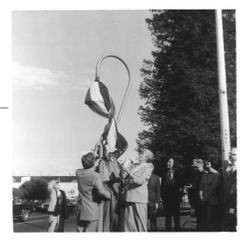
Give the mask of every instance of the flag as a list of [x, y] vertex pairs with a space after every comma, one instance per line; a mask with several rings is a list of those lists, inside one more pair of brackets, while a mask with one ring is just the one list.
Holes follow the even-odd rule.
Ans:
[[95, 112], [99, 115], [109, 119], [108, 123], [105, 127], [102, 136], [102, 140], [106, 150], [109, 153], [118, 150], [122, 153], [126, 151], [128, 144], [125, 138], [122, 134], [118, 132], [117, 126], [115, 118], [115, 107], [112, 99], [109, 93], [108, 89], [103, 83], [99, 81], [94, 81], [91, 85], [87, 92], [85, 99], [85, 104], [88, 105], [91, 110]]
[[89, 106], [89, 108], [98, 114], [106, 118], [110, 118], [114, 116], [115, 114], [115, 107], [112, 99], [107, 88], [103, 83], [99, 81], [94, 81], [91, 85], [87, 92], [85, 99], [85, 104]]
[[118, 132], [117, 126], [114, 118], [113, 117], [105, 127], [102, 136], [103, 140], [106, 141], [108, 151], [112, 151], [111, 152], [117, 149], [118, 150], [122, 151], [122, 154], [127, 149], [128, 145], [128, 144], [125, 138], [122, 134]]

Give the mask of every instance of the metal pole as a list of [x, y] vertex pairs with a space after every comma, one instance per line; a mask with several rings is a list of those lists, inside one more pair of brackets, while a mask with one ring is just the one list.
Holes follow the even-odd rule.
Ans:
[[227, 91], [226, 76], [225, 59], [224, 48], [223, 29], [222, 14], [222, 10], [216, 10], [216, 26], [217, 48], [217, 57], [218, 71], [219, 89], [220, 115], [221, 129], [221, 133], [222, 155], [222, 161], [227, 160], [229, 156], [229, 152], [231, 148], [230, 139], [229, 117], [228, 106]]
[[99, 81], [100, 79], [100, 68], [103, 61], [104, 60], [107, 58], [114, 58], [122, 62], [126, 69], [128, 73], [128, 83], [122, 100], [119, 111], [116, 118], [116, 121], [118, 124], [121, 118], [122, 113], [124, 109], [129, 92], [131, 84], [131, 76], [130, 71], [126, 63], [119, 57], [115, 55], [106, 55], [99, 59], [98, 63], [97, 61], [96, 70], [95, 81]]

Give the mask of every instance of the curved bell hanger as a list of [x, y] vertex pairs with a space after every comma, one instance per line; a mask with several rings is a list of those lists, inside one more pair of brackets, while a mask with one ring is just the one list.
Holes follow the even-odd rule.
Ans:
[[126, 69], [128, 73], [128, 83], [122, 100], [119, 111], [118, 112], [116, 119], [115, 119], [117, 123], [118, 124], [120, 120], [126, 103], [130, 88], [131, 88], [131, 76], [130, 71], [126, 63], [119, 57], [115, 55], [106, 55], [99, 59], [98, 63], [97, 61], [96, 70], [95, 81], [100, 81], [100, 67], [103, 61], [107, 58], [115, 58], [122, 62]]

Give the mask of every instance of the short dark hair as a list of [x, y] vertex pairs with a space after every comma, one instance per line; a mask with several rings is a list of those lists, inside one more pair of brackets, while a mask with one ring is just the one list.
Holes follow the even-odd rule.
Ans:
[[86, 169], [93, 167], [95, 163], [96, 159], [93, 153], [91, 152], [88, 153], [82, 156], [81, 160], [83, 168]]

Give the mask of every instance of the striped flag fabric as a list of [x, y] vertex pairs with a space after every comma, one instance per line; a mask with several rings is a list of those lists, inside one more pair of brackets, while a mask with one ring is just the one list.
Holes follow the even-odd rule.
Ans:
[[94, 81], [91, 85], [87, 92], [85, 99], [85, 104], [88, 105], [91, 110], [102, 116], [106, 118], [110, 118], [114, 116], [115, 114], [115, 107], [112, 99], [107, 88], [103, 83], [99, 81]]
[[120, 133], [118, 131], [115, 119], [113, 117], [105, 127], [102, 136], [103, 140], [106, 141], [107, 146], [107, 150], [108, 152], [112, 152], [117, 149], [124, 153], [128, 146], [128, 144], [124, 136]]
[[105, 144], [105, 147], [108, 153], [119, 149], [122, 153], [126, 151], [128, 144], [125, 138], [122, 134], [118, 132], [117, 125], [115, 118], [115, 106], [107, 88], [103, 83], [99, 81], [94, 81], [91, 85], [87, 92], [85, 99], [85, 104], [89, 106], [90, 109], [96, 113], [101, 116], [109, 119], [108, 123], [105, 127], [102, 135], [102, 139]]

